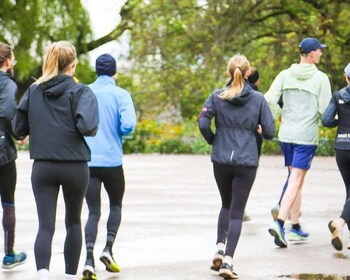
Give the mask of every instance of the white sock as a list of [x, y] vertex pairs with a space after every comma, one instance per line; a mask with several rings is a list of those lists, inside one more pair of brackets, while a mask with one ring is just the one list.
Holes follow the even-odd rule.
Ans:
[[225, 255], [224, 258], [223, 263], [228, 263], [226, 264], [232, 265], [233, 258], [231, 256]]
[[69, 274], [65, 274], [65, 278], [63, 279], [68, 280], [76, 280], [76, 275]]
[[225, 244], [223, 243], [218, 243], [217, 246], [217, 250], [219, 251], [222, 250], [220, 251], [225, 251]]
[[41, 269], [37, 271], [37, 279], [40, 280], [49, 280], [49, 270], [45, 269]]

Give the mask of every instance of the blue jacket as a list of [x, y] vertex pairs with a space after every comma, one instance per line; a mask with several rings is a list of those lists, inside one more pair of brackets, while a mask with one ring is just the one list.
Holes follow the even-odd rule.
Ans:
[[[272, 139], [275, 133], [275, 126], [273, 117], [263, 94], [252, 89], [246, 81], [240, 96], [236, 97], [231, 100], [222, 100], [219, 96], [225, 89], [219, 89], [214, 91], [208, 98], [199, 116], [198, 123], [201, 133], [208, 143], [213, 145], [211, 156], [212, 162], [229, 166], [252, 167], [258, 166], [258, 152], [256, 138], [255, 136], [259, 123], [262, 128], [262, 136], [267, 139]], [[215, 134], [211, 128], [211, 119], [215, 117]]]
[[[334, 127], [338, 126], [337, 136], [335, 140], [334, 149], [345, 150], [350, 150], [350, 86], [348, 86], [334, 93], [328, 106], [322, 117], [322, 122], [324, 126], [330, 127]], [[336, 120], [336, 113], [339, 116]]]
[[94, 93], [98, 101], [99, 111], [99, 117], [100, 121], [99, 125], [99, 129], [95, 137], [89, 138], [85, 138], [91, 150], [91, 161], [88, 163], [90, 167], [114, 167], [122, 165], [122, 158], [123, 154], [122, 145], [122, 136], [127, 135], [134, 131], [136, 124], [136, 115], [132, 99], [129, 92], [117, 86], [114, 79], [105, 75], [97, 77], [96, 81], [89, 86]]

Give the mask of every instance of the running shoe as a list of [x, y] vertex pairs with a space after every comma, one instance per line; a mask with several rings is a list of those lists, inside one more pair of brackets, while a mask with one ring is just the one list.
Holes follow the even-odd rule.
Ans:
[[291, 241], [302, 241], [307, 239], [309, 235], [309, 233], [305, 232], [300, 229], [299, 230], [295, 229], [292, 228], [289, 233], [288, 236], [288, 240]]
[[277, 205], [271, 209], [271, 214], [273, 218], [274, 221], [276, 221], [278, 217], [280, 209], [280, 205], [279, 204], [275, 204]]
[[274, 241], [277, 246], [285, 248], [286, 246], [287, 248], [287, 243], [285, 239], [285, 235], [284, 230], [280, 225], [278, 221], [275, 221], [270, 227], [268, 230], [270, 234], [274, 237]]
[[328, 227], [330, 231], [332, 234], [332, 240], [331, 242], [333, 246], [336, 250], [340, 251], [343, 249], [342, 232], [341, 228], [339, 226], [335, 220], [328, 222]]
[[120, 272], [120, 268], [119, 266], [113, 258], [112, 254], [107, 250], [105, 249], [100, 257], [100, 261], [106, 266], [106, 270], [110, 272]]
[[95, 271], [95, 268], [93, 266], [89, 265], [85, 265], [83, 271], [83, 275], [82, 280], [96, 280], [97, 278]]
[[222, 264], [219, 271], [219, 276], [224, 277], [226, 279], [238, 279], [238, 275], [233, 271], [233, 265], [229, 265], [228, 263], [222, 263]]
[[215, 271], [219, 271], [223, 260], [224, 258], [224, 251], [220, 250], [215, 254], [215, 255], [212, 262], [211, 270]]
[[6, 269], [10, 269], [16, 267], [14, 266], [20, 265], [26, 262], [27, 257], [26, 253], [22, 252], [17, 253], [9, 254], [8, 254], [4, 256], [3, 261], [2, 268]]

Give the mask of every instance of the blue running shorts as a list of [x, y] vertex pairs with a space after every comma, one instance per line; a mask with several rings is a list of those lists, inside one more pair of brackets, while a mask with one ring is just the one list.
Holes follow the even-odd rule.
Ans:
[[316, 151], [317, 145], [305, 145], [295, 144], [280, 142], [281, 148], [284, 155], [285, 161], [285, 166], [292, 166], [292, 167], [301, 169], [305, 170], [309, 170], [311, 166], [311, 163]]

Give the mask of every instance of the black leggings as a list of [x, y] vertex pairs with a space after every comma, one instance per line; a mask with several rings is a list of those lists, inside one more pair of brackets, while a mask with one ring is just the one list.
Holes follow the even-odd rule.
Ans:
[[85, 239], [89, 250], [92, 251], [96, 240], [98, 224], [101, 214], [101, 184], [103, 183], [104, 187], [107, 192], [109, 199], [109, 205], [110, 209], [107, 224], [107, 238], [113, 243], [121, 222], [121, 215], [122, 201], [125, 189], [125, 183], [124, 174], [122, 166], [116, 167], [90, 167], [90, 180], [87, 192], [85, 197], [89, 210], [89, 215], [85, 230]]
[[338, 167], [344, 182], [346, 191], [346, 201], [343, 210], [341, 214], [341, 218], [343, 218], [347, 224], [349, 231], [350, 229], [350, 167], [350, 151], [348, 150], [335, 150], [336, 160]]
[[255, 179], [257, 168], [255, 167], [232, 167], [214, 164], [213, 166], [214, 170], [214, 174], [220, 194], [222, 203], [222, 207], [219, 214], [217, 233], [217, 243], [226, 243], [226, 248], [225, 255], [233, 256], [240, 236], [242, 225], [242, 221], [246, 204], [253, 184]]
[[52, 239], [55, 231], [55, 225], [57, 202], [60, 186], [62, 186], [63, 195], [65, 203], [65, 216], [66, 236], [64, 245], [65, 273], [70, 274], [76, 274], [79, 262], [82, 244], [81, 217], [82, 204], [88, 183], [89, 177], [89, 170], [86, 162], [69, 162], [47, 161], [34, 161], [31, 180], [36, 203], [39, 222], [39, 228], [36, 239], [34, 249], [37, 270], [42, 269], [49, 269], [51, 256]]
[[13, 252], [14, 240], [15, 236], [14, 236], [16, 220], [15, 213], [15, 205], [14, 196], [16, 185], [16, 167], [15, 160], [11, 162], [0, 166], [0, 193], [2, 206], [3, 210], [3, 214], [2, 223], [4, 231], [4, 238], [5, 254], [12, 254]]
[[1, 201], [2, 205], [5, 205], [14, 206], [14, 196], [16, 184], [16, 166], [15, 161], [10, 162], [10, 163], [3, 165], [0, 166], [0, 191]]

